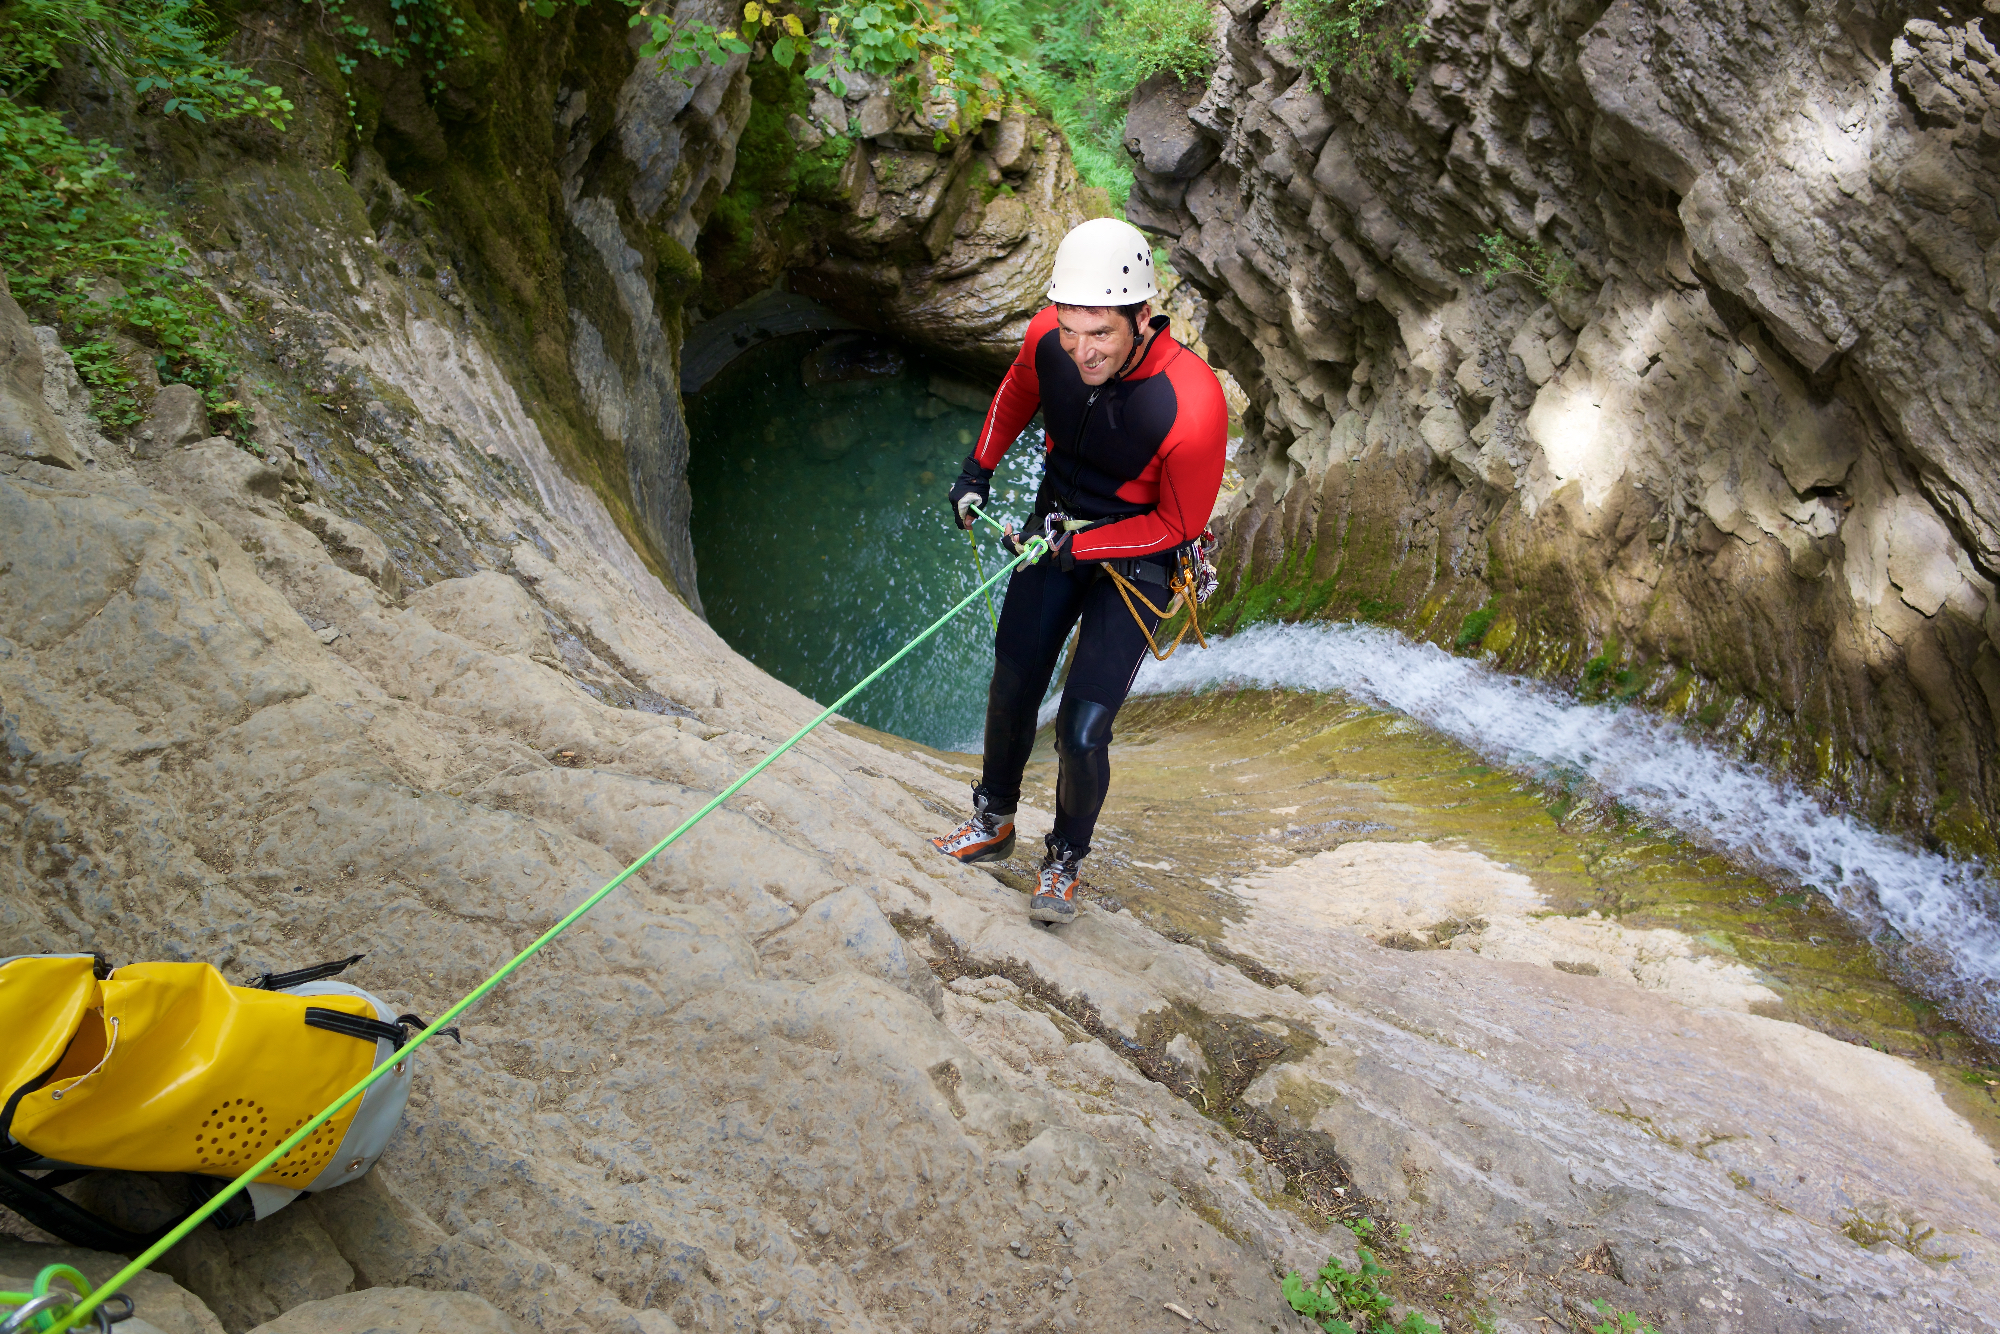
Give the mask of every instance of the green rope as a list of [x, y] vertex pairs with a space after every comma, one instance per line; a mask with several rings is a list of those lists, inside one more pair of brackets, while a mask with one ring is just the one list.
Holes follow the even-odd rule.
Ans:
[[[976, 579], [984, 579], [983, 562], [978, 549], [976, 537], [970, 525], [967, 525], [964, 530], [967, 534], [975, 565]], [[989, 588], [986, 592], [986, 603], [994, 631], [997, 635], [997, 616]]]
[[315, 1115], [140, 1255], [58, 1319], [49, 1334], [73, 1328], [84, 1317], [307, 1138], [312, 1133], [499, 984], [657, 856], [921, 644], [927, 641], [974, 601], [1018, 566], [1032, 562], [1049, 548], [1040, 537], [1030, 539], [1025, 550], [1002, 568], [741, 776], [416, 1035], [404, 1046], [397, 1062], [378, 1065], [321, 1112]]

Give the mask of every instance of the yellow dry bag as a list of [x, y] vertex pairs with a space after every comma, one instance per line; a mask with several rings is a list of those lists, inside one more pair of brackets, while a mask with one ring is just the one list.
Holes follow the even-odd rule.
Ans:
[[233, 987], [207, 963], [140, 963], [107, 970], [90, 954], [0, 958], [0, 1202], [73, 1243], [129, 1252], [148, 1238], [122, 1231], [55, 1193], [55, 1187], [93, 1169], [182, 1174], [210, 1181], [193, 1204], [249, 1167], [381, 1062], [396, 1068], [265, 1171], [247, 1190], [249, 1208], [234, 1211], [228, 1222], [267, 1216], [303, 1192], [323, 1190], [361, 1176], [375, 1163], [401, 1118], [411, 1082], [410, 1062], [399, 1054], [416, 1015], [399, 1016], [368, 992], [330, 978], [359, 957]]

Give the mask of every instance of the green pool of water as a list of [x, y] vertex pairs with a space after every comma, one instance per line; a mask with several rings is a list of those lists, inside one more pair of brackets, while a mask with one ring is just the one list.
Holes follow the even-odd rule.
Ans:
[[[711, 624], [732, 646], [766, 671], [818, 701], [831, 701], [976, 586], [972, 545], [950, 522], [944, 495], [982, 424], [983, 412], [933, 395], [933, 377], [956, 383], [955, 398], [970, 403], [976, 388], [947, 368], [894, 345], [853, 336], [801, 335], [751, 348], [687, 400], [694, 538], [701, 598]], [[982, 601], [844, 710], [861, 723], [938, 747], [977, 747], [992, 662], [992, 629]], [[995, 510], [1018, 519], [1026, 515], [1040, 477], [1042, 446], [1038, 424], [1022, 435], [994, 480]], [[982, 535], [978, 556], [989, 575], [1001, 564], [997, 546]]]

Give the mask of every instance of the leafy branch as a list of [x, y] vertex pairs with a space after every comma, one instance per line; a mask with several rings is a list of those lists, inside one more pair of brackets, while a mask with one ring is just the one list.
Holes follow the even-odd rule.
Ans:
[[1591, 1334], [1660, 1334], [1653, 1326], [1645, 1322], [1635, 1313], [1628, 1311], [1615, 1313], [1609, 1304], [1600, 1299], [1594, 1303], [1599, 1313], [1609, 1317], [1604, 1321], [1590, 1327]]
[[1549, 298], [1568, 288], [1582, 286], [1578, 265], [1559, 250], [1550, 250], [1537, 241], [1519, 243], [1502, 232], [1478, 237], [1480, 268], [1461, 268], [1461, 273], [1478, 277], [1485, 289], [1490, 290], [1502, 279], [1519, 278]]
[[158, 375], [200, 387], [218, 413], [230, 409], [226, 386], [237, 370], [219, 344], [220, 312], [209, 289], [188, 271], [188, 252], [162, 216], [134, 194], [116, 149], [100, 141], [79, 140], [56, 114], [32, 103], [33, 94], [80, 49], [124, 79], [142, 100], [159, 99], [158, 113], [205, 123], [253, 116], [282, 129], [293, 108], [280, 89], [216, 54], [210, 16], [193, 0], [7, 0], [0, 4], [0, 264], [23, 307], [60, 326], [79, 373], [93, 390], [94, 412], [110, 426], [137, 421], [136, 376], [112, 340], [119, 334], [150, 350]]
[[212, 19], [195, 0], [140, 0], [136, 3], [111, 4], [101, 0], [10, 0], [0, 7], [0, 91], [10, 98], [26, 95], [63, 67], [65, 50], [81, 49], [129, 82], [138, 96], [164, 93], [160, 113], [205, 122], [253, 116], [282, 129], [294, 107], [279, 88], [215, 54], [209, 29]]
[[820, 24], [809, 32], [800, 16], [749, 0], [737, 27], [721, 28], [706, 22], [676, 24], [668, 15], [634, 14], [629, 24], [649, 30], [639, 53], [679, 72], [701, 63], [721, 65], [734, 56], [752, 52], [761, 37], [770, 36], [768, 58], [788, 68], [803, 56], [808, 63], [805, 76], [842, 96], [847, 92], [841, 69], [891, 79], [913, 65], [917, 72], [910, 90], [918, 102], [950, 100], [957, 109], [956, 121], [968, 123], [989, 104], [1003, 103], [1029, 83], [1031, 72], [981, 25], [964, 23], [948, 0], [845, 0], [819, 9]]
[[1283, 0], [1286, 35], [1281, 39], [1301, 61], [1309, 78], [1325, 93], [1332, 94], [1339, 78], [1373, 79], [1381, 69], [1407, 86], [1413, 86], [1417, 70], [1415, 51], [1431, 35], [1428, 27], [1413, 15], [1411, 0]]

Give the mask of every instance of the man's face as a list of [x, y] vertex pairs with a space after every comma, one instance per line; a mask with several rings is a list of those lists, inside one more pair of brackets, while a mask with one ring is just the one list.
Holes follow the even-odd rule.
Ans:
[[[1114, 308], [1060, 306], [1058, 310], [1059, 339], [1062, 349], [1074, 361], [1085, 384], [1092, 386], [1102, 385], [1124, 365], [1138, 337], [1128, 317]], [[1149, 306], [1141, 308], [1139, 323], [1143, 329], [1151, 313]]]

